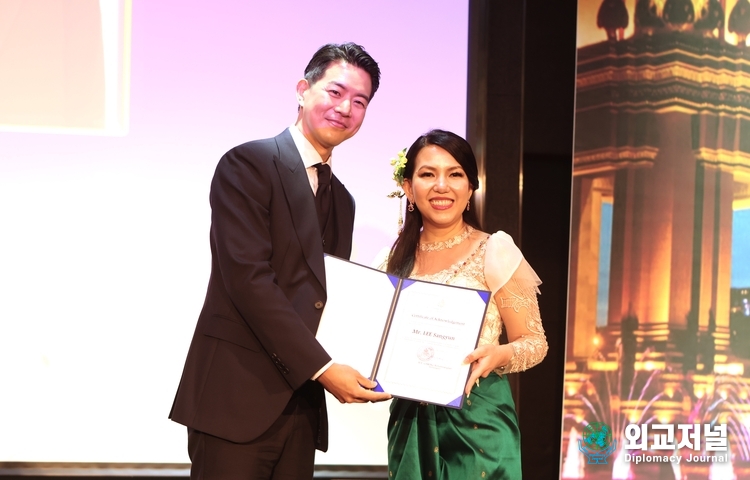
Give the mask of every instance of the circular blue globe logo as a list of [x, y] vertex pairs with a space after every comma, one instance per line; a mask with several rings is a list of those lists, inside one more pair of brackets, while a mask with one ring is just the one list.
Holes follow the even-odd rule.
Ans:
[[612, 435], [611, 430], [607, 424], [600, 422], [592, 422], [585, 427], [582, 433], [583, 440], [583, 444], [591, 450], [602, 452], [606, 450], [612, 443]]

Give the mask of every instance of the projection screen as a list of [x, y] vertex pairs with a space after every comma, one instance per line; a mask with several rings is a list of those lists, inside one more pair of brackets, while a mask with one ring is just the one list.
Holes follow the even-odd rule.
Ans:
[[[385, 196], [394, 189], [389, 160], [427, 129], [438, 127], [465, 134], [466, 70], [468, 1], [357, 2], [329, 5], [318, 2], [80, 0], [0, 0], [0, 352], [0, 461], [176, 463], [187, 462], [185, 427], [167, 420], [193, 330], [204, 298], [210, 268], [208, 187], [221, 154], [239, 143], [278, 134], [296, 120], [295, 86], [314, 51], [324, 43], [354, 41], [364, 46], [381, 65], [382, 81], [359, 134], [333, 152], [334, 171], [354, 194], [357, 202], [353, 260], [367, 265], [395, 239], [399, 204]], [[387, 404], [343, 406], [330, 397], [331, 440], [329, 453], [316, 457], [317, 464], [385, 464]]]

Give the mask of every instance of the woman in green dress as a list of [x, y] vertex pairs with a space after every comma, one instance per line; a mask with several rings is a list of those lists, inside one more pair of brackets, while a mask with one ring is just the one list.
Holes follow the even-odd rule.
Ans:
[[[520, 434], [513, 401], [506, 373], [522, 371], [540, 363], [548, 349], [537, 303], [538, 286], [541, 282], [507, 233], [500, 231], [490, 235], [481, 231], [470, 202], [471, 196], [478, 186], [477, 164], [471, 148], [463, 138], [447, 131], [433, 130], [417, 139], [407, 152], [405, 165], [397, 162], [394, 176], [402, 187], [408, 200], [403, 228], [390, 253], [385, 268], [390, 273], [435, 282], [488, 290], [492, 293], [478, 347], [464, 359], [471, 367], [463, 409], [456, 409], [400, 399], [393, 399], [388, 427], [389, 478], [403, 480], [432, 479], [446, 480], [493, 479], [521, 480]], [[499, 338], [504, 327], [509, 343], [500, 345]]]

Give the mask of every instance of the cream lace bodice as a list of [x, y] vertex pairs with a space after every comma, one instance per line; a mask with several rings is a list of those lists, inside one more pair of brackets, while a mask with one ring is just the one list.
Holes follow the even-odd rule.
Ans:
[[[426, 275], [412, 275], [410, 278], [477, 289], [490, 290], [493, 294], [485, 316], [485, 322], [480, 336], [479, 345], [498, 344], [503, 327], [502, 309], [514, 309], [517, 313], [524, 307], [526, 311], [526, 326], [531, 333], [509, 342], [515, 352], [508, 365], [503, 369], [495, 370], [499, 374], [523, 371], [541, 362], [546, 355], [548, 347], [541, 320], [537, 299], [537, 286], [541, 282], [521, 254], [508, 235], [503, 232], [497, 232], [479, 245], [478, 250], [465, 264], [463, 260], [437, 273]], [[500, 293], [500, 306], [496, 301], [496, 292]]]

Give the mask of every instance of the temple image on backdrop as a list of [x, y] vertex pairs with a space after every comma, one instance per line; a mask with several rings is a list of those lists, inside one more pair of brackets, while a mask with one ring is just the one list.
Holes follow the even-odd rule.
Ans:
[[580, 0], [579, 5], [575, 145], [562, 458], [562, 478], [613, 479], [721, 479], [750, 478], [750, 47], [746, 47], [750, 26], [749, 0]]

